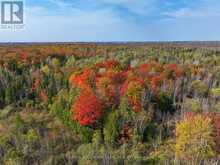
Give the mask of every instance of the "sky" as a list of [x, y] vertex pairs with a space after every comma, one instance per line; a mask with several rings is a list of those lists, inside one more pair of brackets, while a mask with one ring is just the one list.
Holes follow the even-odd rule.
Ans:
[[21, 30], [13, 30], [9, 29], [5, 30], [0, 28], [0, 42], [76, 42], [101, 42], [124, 41], [203, 41], [220, 40], [220, 0], [25, 0], [25, 27]]

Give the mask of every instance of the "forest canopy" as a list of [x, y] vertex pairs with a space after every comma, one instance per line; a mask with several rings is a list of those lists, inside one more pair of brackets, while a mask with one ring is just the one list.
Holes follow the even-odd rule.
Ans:
[[4, 46], [0, 47], [0, 164], [18, 164], [22, 165], [37, 164], [45, 165], [50, 164], [65, 164], [69, 165], [76, 164], [193, 164], [218, 164], [220, 157], [220, 53], [217, 49], [185, 46], [145, 45], [133, 45], [59, 44], [52, 45], [32, 45]]

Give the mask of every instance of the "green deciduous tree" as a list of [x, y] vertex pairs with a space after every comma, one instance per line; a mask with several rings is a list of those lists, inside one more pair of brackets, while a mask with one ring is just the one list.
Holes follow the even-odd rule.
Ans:
[[116, 141], [119, 135], [119, 121], [120, 123], [119, 118], [120, 117], [118, 111], [113, 111], [115, 112], [110, 112], [106, 118], [104, 125], [104, 140], [106, 144], [108, 144], [113, 145], [117, 143], [117, 141]]

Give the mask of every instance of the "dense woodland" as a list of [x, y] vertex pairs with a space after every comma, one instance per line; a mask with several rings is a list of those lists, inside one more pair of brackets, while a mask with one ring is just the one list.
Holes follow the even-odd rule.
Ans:
[[44, 45], [12, 45], [0, 46], [0, 164], [7, 165], [71, 165], [75, 164], [84, 165], [131, 165], [153, 164], [198, 165], [214, 165], [220, 164], [220, 51], [213, 48], [167, 45], [131, 45], [64, 44]]

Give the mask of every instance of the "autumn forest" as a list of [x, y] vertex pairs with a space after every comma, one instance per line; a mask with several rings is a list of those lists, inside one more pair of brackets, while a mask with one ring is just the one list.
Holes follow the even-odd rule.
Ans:
[[220, 163], [220, 50], [214, 47], [174, 44], [67, 44], [54, 44], [4, 45], [0, 46], [0, 164], [7, 165], [113, 165], [140, 165], [144, 164], [155, 165], [201, 165], [216, 165]]

